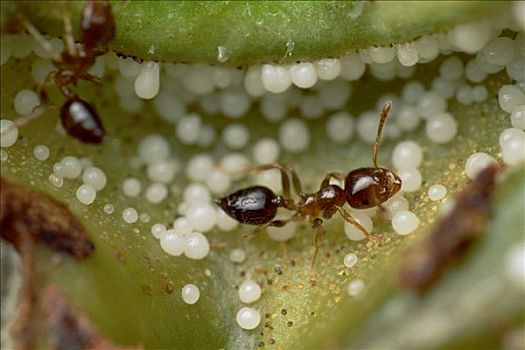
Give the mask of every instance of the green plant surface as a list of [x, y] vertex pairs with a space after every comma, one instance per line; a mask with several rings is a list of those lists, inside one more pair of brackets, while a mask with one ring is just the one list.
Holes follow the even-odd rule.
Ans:
[[[145, 172], [130, 167], [129, 162], [141, 137], [152, 132], [164, 134], [172, 139], [172, 127], [154, 116], [150, 104], [138, 114], [125, 115], [113, 102], [115, 98], [110, 75], [100, 89], [92, 90], [88, 84], [81, 86], [82, 96], [95, 101], [112, 139], [103, 146], [84, 145], [56, 131], [57, 112], [53, 110], [21, 129], [21, 141], [7, 150], [8, 158], [2, 164], [1, 175], [7, 179], [45, 193], [66, 203], [91, 233], [96, 246], [96, 254], [82, 263], [65, 258], [58, 264], [51, 264], [48, 254], [42, 254], [39, 267], [48, 278], [61, 286], [75, 307], [87, 314], [101, 331], [117, 343], [130, 345], [140, 343], [149, 348], [254, 348], [261, 342], [284, 348], [314, 348], [341, 345], [348, 341], [369, 346], [366, 334], [389, 326], [378, 321], [389, 302], [399, 302], [408, 312], [425, 317], [427, 306], [438, 309], [452, 295], [470, 295], [468, 287], [476, 282], [482, 283], [485, 275], [470, 273], [499, 257], [519, 232], [521, 197], [504, 195], [523, 187], [523, 181], [511, 177], [501, 190], [495, 218], [490, 224], [487, 237], [470, 255], [469, 263], [462, 266], [427, 296], [418, 299], [398, 289], [393, 280], [403, 251], [428, 229], [435, 218], [439, 204], [429, 201], [424, 192], [433, 183], [444, 183], [451, 195], [468, 182], [463, 170], [465, 159], [476, 150], [498, 155], [498, 133], [509, 125], [508, 116], [499, 110], [496, 91], [508, 79], [500, 74], [485, 81], [490, 96], [485, 103], [465, 107], [452, 102], [449, 109], [458, 121], [459, 135], [448, 145], [436, 145], [428, 142], [422, 128], [404, 138], [418, 141], [427, 155], [420, 169], [425, 179], [421, 192], [406, 195], [412, 209], [423, 221], [417, 232], [406, 237], [396, 235], [389, 224], [376, 217], [375, 224], [379, 241], [350, 242], [345, 236], [339, 218], [327, 223], [318, 269], [321, 281], [313, 288], [309, 282], [309, 266], [313, 251], [313, 231], [308, 227], [300, 228], [294, 238], [286, 243], [273, 242], [263, 235], [250, 241], [238, 240], [231, 247], [213, 250], [202, 262], [166, 255], [148, 231], [154, 222], [171, 223], [180, 197], [172, 194], [163, 204], [153, 205], [141, 197], [136, 199], [124, 197], [120, 190], [121, 179], [132, 175], [146, 182]], [[314, 190], [325, 173], [330, 170], [346, 171], [371, 164], [371, 147], [356, 139], [346, 146], [336, 146], [327, 139], [323, 129], [311, 123], [313, 142], [308, 152], [296, 157], [285, 156], [282, 161], [295, 164], [307, 190]], [[87, 156], [108, 175], [108, 184], [90, 207], [80, 204], [73, 195], [80, 180], [66, 180], [59, 190], [48, 182], [53, 163], [66, 155]], [[235, 324], [235, 314], [242, 305], [238, 299], [236, 288], [246, 276], [250, 277], [262, 285], [263, 297], [255, 305], [264, 318], [256, 331], [243, 331]], [[28, 75], [28, 62], [11, 61], [2, 67], [2, 78], [12, 83], [2, 88], [2, 116], [14, 118], [11, 102], [16, 91], [32, 85]], [[368, 80], [357, 83], [348, 108], [354, 115], [370, 107], [381, 93], [400, 91], [401, 81], [387, 83]], [[276, 135], [276, 127], [264, 122], [253, 109], [243, 120], [250, 128], [253, 138]], [[519, 304], [518, 294], [508, 295], [505, 304], [499, 301], [500, 294], [486, 296], [492, 298], [491, 313], [514, 319], [517, 309], [508, 309], [509, 303]], [[151, 214], [151, 223], [126, 224], [120, 216], [126, 206]], [[184, 305], [179, 292], [186, 282], [200, 286], [201, 298], [196, 305]], [[364, 280], [367, 288], [360, 298], [354, 299], [346, 294], [347, 283], [356, 277]], [[51, 148], [51, 158], [43, 163], [32, 158], [32, 148], [41, 142]], [[229, 261], [229, 252], [234, 247], [242, 247], [249, 258], [240, 266]], [[240, 238], [247, 227], [230, 233], [209, 232], [210, 241]], [[356, 267], [348, 269], [342, 265], [343, 255], [355, 251], [360, 260]], [[197, 151], [173, 142], [172, 147], [183, 161]], [[460, 331], [438, 338], [436, 345], [443, 346], [464, 336]], [[385, 165], [394, 145], [387, 140], [380, 152], [380, 163]], [[492, 324], [484, 321], [473, 310], [472, 319], [477, 321], [477, 330], [487, 330]], [[416, 75], [429, 77], [439, 63], [417, 69]], [[382, 340], [394, 339], [405, 331], [399, 323], [399, 333], [392, 330]], [[106, 203], [114, 204], [115, 212], [109, 215], [102, 210]], [[463, 282], [457, 285], [453, 276], [466, 276], [470, 278]], [[225, 120], [213, 116], [218, 128], [223, 126]], [[252, 181], [247, 179], [235, 184], [236, 189]], [[59, 105], [61, 97], [53, 93], [51, 99]], [[475, 305], [465, 296], [464, 307]], [[213, 153], [217, 158], [225, 151], [218, 148]], [[497, 231], [505, 237], [495, 243]], [[280, 276], [275, 269], [277, 264], [283, 272]], [[175, 183], [183, 187], [184, 179]], [[502, 267], [494, 262], [494, 269]]]
[[[406, 238], [395, 234], [389, 223], [375, 217], [375, 233], [381, 238], [377, 241], [348, 241], [339, 218], [327, 222], [318, 268], [320, 281], [316, 287], [309, 284], [309, 269], [313, 251], [313, 231], [305, 224], [288, 243], [277, 243], [262, 235], [252, 240], [235, 240], [250, 228], [244, 227], [230, 233], [208, 232], [209, 240], [234, 240], [228, 248], [214, 249], [202, 262], [166, 255], [150, 232], [152, 223], [172, 224], [181, 196], [173, 193], [160, 205], [149, 204], [142, 196], [134, 199], [124, 196], [119, 188], [124, 177], [133, 176], [147, 184], [144, 170], [129, 166], [140, 139], [148, 133], [163, 133], [171, 142], [173, 152], [184, 162], [200, 149], [178, 145], [173, 136], [173, 126], [159, 119], [149, 102], [138, 114], [121, 111], [113, 86], [114, 72], [107, 73], [100, 88], [80, 82], [78, 90], [84, 98], [95, 103], [111, 138], [104, 146], [83, 145], [57, 131], [58, 113], [56, 107], [21, 129], [19, 142], [7, 150], [0, 176], [66, 203], [91, 234], [97, 248], [93, 256], [81, 263], [66, 257], [58, 259], [44, 247], [38, 254], [38, 267], [45, 283], [54, 282], [60, 285], [73, 305], [88, 316], [101, 331], [117, 344], [130, 345], [142, 344], [146, 348], [242, 349], [262, 346], [281, 349], [350, 347], [357, 348], [405, 348], [425, 346], [441, 348], [459, 344], [480, 344], [488, 333], [498, 331], [501, 323], [509, 327], [523, 321], [521, 290], [502, 275], [503, 258], [508, 249], [523, 237], [523, 167], [514, 170], [497, 191], [494, 214], [483, 237], [457, 266], [426, 295], [418, 297], [400, 289], [394, 281], [404, 251], [426, 233], [436, 218], [440, 203], [431, 202], [425, 194], [430, 184], [444, 183], [451, 197], [468, 182], [463, 170], [467, 156], [478, 150], [501, 158], [498, 138], [501, 131], [510, 126], [508, 114], [501, 111], [496, 97], [499, 87], [510, 82], [502, 72], [483, 81], [489, 92], [486, 102], [463, 106], [451, 100], [448, 108], [458, 121], [458, 135], [449, 145], [430, 144], [422, 127], [402, 138], [420, 142], [426, 156], [420, 169], [424, 179], [421, 191], [406, 195], [411, 209], [421, 218], [421, 227]], [[341, 55], [349, 49], [407, 41], [492, 12], [503, 3], [489, 2], [370, 2], [361, 16], [351, 21], [347, 18], [355, 2], [222, 2], [218, 4], [189, 2], [159, 3], [154, 9], [145, 2], [124, 2], [117, 14], [117, 37], [112, 50], [142, 59], [175, 62], [216, 62], [217, 46], [225, 46], [232, 52], [227, 64], [240, 65], [282, 60], [286, 52], [286, 42], [295, 42], [290, 61]], [[282, 161], [296, 166], [307, 190], [315, 190], [328, 170], [346, 171], [371, 164], [371, 146], [355, 139], [343, 146], [333, 144], [325, 134], [323, 121], [309, 121], [313, 141], [308, 151], [298, 156], [283, 155]], [[68, 155], [87, 156], [107, 173], [108, 184], [90, 207], [80, 204], [74, 196], [81, 180], [65, 180], [62, 188], [55, 188], [48, 180], [53, 164]], [[1, 67], [1, 118], [14, 119], [13, 98], [22, 88], [36, 88], [30, 75], [31, 59], [11, 60]], [[383, 93], [399, 93], [405, 81], [379, 82], [368, 75], [351, 87], [354, 91], [346, 109], [355, 115], [372, 108]], [[262, 299], [253, 305], [262, 315], [261, 325], [254, 331], [242, 331], [235, 322], [235, 315], [241, 306], [236, 287], [248, 276], [262, 285]], [[61, 7], [34, 1], [28, 14], [40, 29], [61, 35]], [[241, 121], [249, 127], [253, 140], [264, 136], [277, 137], [277, 126], [263, 120], [255, 107]], [[150, 214], [150, 223], [125, 224], [120, 213], [129, 206]], [[429, 87], [438, 70], [441, 59], [417, 68], [414, 76]], [[199, 286], [202, 298], [194, 305], [185, 305], [179, 291], [187, 282]], [[361, 278], [367, 287], [357, 299], [346, 294], [348, 281]], [[51, 157], [43, 163], [33, 158], [32, 149], [40, 143], [50, 147]], [[380, 151], [379, 163], [388, 166], [394, 142], [386, 140]], [[233, 264], [228, 253], [239, 246], [249, 257], [243, 264]], [[351, 269], [343, 267], [343, 256], [352, 251], [358, 255], [359, 263]], [[229, 122], [220, 116], [203, 116], [220, 130]], [[59, 107], [63, 99], [52, 86], [48, 89], [52, 104]], [[210, 152], [216, 160], [227, 151], [220, 144]], [[3, 17], [18, 6], [13, 3], [2, 2]], [[187, 182], [181, 173], [173, 185], [182, 189]], [[254, 182], [251, 177], [233, 184], [235, 189]], [[113, 215], [103, 212], [106, 202], [116, 207]], [[81, 3], [71, 3], [74, 22]], [[451, 310], [450, 319], [443, 325], [443, 310]], [[9, 28], [9, 21], [2, 17], [2, 29]]]
[[[117, 37], [111, 48], [116, 52], [146, 60], [174, 62], [199, 62], [217, 64], [218, 47], [226, 48], [229, 65], [247, 65], [256, 63], [307, 60], [339, 56], [352, 49], [367, 48], [374, 45], [381, 46], [410, 41], [424, 35], [449, 29], [456, 24], [491, 14], [506, 6], [508, 2], [488, 1], [412, 1], [314, 1], [261, 1], [183, 2], [157, 1], [154, 7], [146, 1], [114, 2], [116, 10]], [[9, 28], [10, 20], [17, 18], [8, 14], [21, 11], [41, 29], [55, 35], [63, 35], [62, 17], [65, 11], [72, 14], [73, 24], [75, 29], [82, 5], [80, 1], [51, 4], [47, 2], [21, 2], [2, 4], [5, 15], [4, 29]]]

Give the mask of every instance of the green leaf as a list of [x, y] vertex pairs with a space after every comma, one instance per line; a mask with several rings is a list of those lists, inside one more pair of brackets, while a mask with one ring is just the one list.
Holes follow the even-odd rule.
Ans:
[[[505, 74], [490, 77], [483, 83], [489, 92], [487, 101], [466, 107], [452, 101], [448, 108], [458, 121], [458, 135], [449, 145], [430, 144], [421, 127], [406, 138], [420, 142], [426, 155], [421, 169], [425, 182], [421, 191], [406, 196], [422, 223], [417, 232], [404, 238], [395, 234], [389, 224], [376, 217], [375, 224], [380, 241], [351, 242], [345, 237], [340, 219], [328, 221], [318, 266], [320, 281], [314, 288], [308, 281], [313, 250], [313, 230], [307, 226], [300, 228], [291, 242], [277, 243], [262, 235], [250, 241], [239, 240], [246, 228], [229, 233], [209, 232], [209, 240], [235, 240], [231, 247], [213, 250], [204, 261], [167, 256], [150, 233], [151, 223], [171, 223], [181, 198], [174, 195], [160, 205], [125, 197], [119, 188], [123, 178], [132, 175], [147, 183], [144, 171], [133, 169], [129, 163], [139, 140], [148, 133], [160, 133], [172, 140], [172, 151], [185, 161], [198, 150], [175, 143], [172, 126], [157, 118], [150, 102], [139, 114], [124, 113], [118, 105], [110, 73], [99, 89], [80, 82], [79, 93], [96, 105], [113, 140], [102, 146], [86, 146], [56, 131], [57, 111], [53, 110], [19, 130], [22, 138], [8, 150], [0, 172], [2, 177], [65, 202], [87, 228], [96, 244], [96, 254], [81, 263], [65, 257], [58, 264], [46, 248], [38, 253], [38, 266], [46, 281], [59, 284], [71, 303], [115, 343], [126, 345], [142, 344], [147, 348], [241, 349], [273, 344], [284, 349], [334, 347], [418, 347], [420, 339], [413, 336], [414, 327], [431, 324], [435, 311], [451, 310], [450, 324], [438, 324], [441, 333], [426, 335], [434, 348], [482, 339], [484, 333], [494, 330], [494, 321], [516, 324], [520, 320], [520, 291], [501, 275], [502, 258], [523, 234], [523, 168], [516, 169], [498, 188], [494, 217], [489, 222], [484, 239], [427, 295], [419, 298], [399, 289], [393, 280], [404, 251], [431, 227], [439, 207], [423, 194], [430, 185], [443, 182], [451, 197], [468, 182], [463, 170], [467, 156], [476, 151], [499, 154], [498, 133], [509, 126], [508, 115], [499, 109], [497, 98], [498, 87], [509, 82]], [[476, 2], [414, 3], [372, 2], [355, 22], [346, 19], [354, 4], [334, 2], [220, 3], [161, 3], [154, 10], [144, 2], [130, 2], [118, 12], [118, 35], [114, 50], [149, 60], [215, 62], [217, 45], [231, 46], [231, 65], [282, 59], [288, 39], [295, 43], [292, 60], [340, 54], [350, 49], [411, 39], [490, 11], [500, 4], [481, 4]], [[346, 171], [371, 164], [371, 147], [356, 139], [346, 146], [334, 146], [316, 122], [310, 122], [313, 142], [308, 152], [298, 156], [285, 155], [281, 161], [295, 165], [307, 190], [315, 190], [328, 170]], [[108, 184], [91, 207], [80, 204], [74, 196], [80, 180], [66, 180], [60, 189], [48, 183], [53, 163], [67, 155], [86, 156], [107, 172]], [[15, 119], [11, 101], [18, 90], [34, 86], [29, 73], [31, 58], [2, 65], [1, 118]], [[235, 322], [236, 311], [242, 306], [235, 288], [248, 276], [261, 284], [264, 295], [255, 305], [263, 317], [260, 327], [253, 331], [242, 331]], [[385, 83], [368, 79], [356, 83], [347, 109], [355, 115], [372, 107], [382, 93], [399, 93], [404, 81]], [[241, 120], [249, 127], [253, 139], [277, 135], [276, 125], [265, 122], [254, 108]], [[150, 214], [150, 223], [125, 224], [121, 212], [129, 206]], [[181, 287], [190, 282], [200, 287], [201, 299], [194, 305], [185, 305], [180, 296]], [[414, 75], [428, 86], [439, 68], [440, 61], [418, 67]], [[367, 287], [357, 300], [345, 293], [348, 282], [359, 277]], [[47, 144], [51, 150], [51, 158], [42, 163], [31, 156], [34, 145]], [[238, 266], [228, 259], [232, 248], [241, 247], [249, 258]], [[379, 154], [380, 163], [388, 166], [393, 143], [385, 141]], [[360, 260], [352, 270], [343, 267], [343, 256], [353, 250]], [[39, 27], [61, 34], [57, 15], [54, 20], [37, 22]], [[228, 122], [217, 116], [204, 116], [220, 130]], [[248, 17], [241, 21], [248, 6], [254, 20], [263, 19], [260, 29]], [[53, 102], [60, 105], [62, 99], [54, 88], [48, 88]], [[106, 202], [116, 207], [113, 215], [103, 212]], [[225, 151], [217, 147], [212, 154], [217, 160]], [[249, 179], [235, 184], [236, 189], [253, 181]], [[180, 178], [175, 185], [184, 186], [186, 181]], [[483, 293], [485, 287], [495, 287], [488, 293]], [[152, 44], [156, 52], [147, 52]]]

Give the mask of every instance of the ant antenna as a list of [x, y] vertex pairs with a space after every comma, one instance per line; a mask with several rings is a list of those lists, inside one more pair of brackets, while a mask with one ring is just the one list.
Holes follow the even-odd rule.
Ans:
[[373, 163], [376, 168], [378, 168], [377, 161], [377, 154], [380, 144], [382, 132], [385, 123], [389, 113], [392, 105], [392, 101], [388, 100], [383, 107], [381, 114], [376, 137], [376, 140], [373, 147]]

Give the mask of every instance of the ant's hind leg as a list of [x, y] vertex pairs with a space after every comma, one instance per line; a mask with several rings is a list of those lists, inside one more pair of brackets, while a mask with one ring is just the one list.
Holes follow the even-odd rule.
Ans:
[[323, 221], [319, 218], [315, 218], [312, 223], [312, 227], [316, 229], [314, 241], [315, 247], [314, 254], [312, 259], [310, 275], [310, 281], [314, 286], [318, 281], [316, 269], [316, 264], [318, 255], [321, 245], [321, 241], [323, 234], [324, 236]]
[[28, 20], [22, 17], [20, 21], [25, 28], [39, 43], [51, 59], [52, 61], [57, 62], [62, 62], [62, 58], [60, 53], [56, 52], [52, 45]]
[[[287, 202], [287, 208], [293, 210], [295, 207], [294, 203], [291, 197], [290, 188], [290, 181], [287, 172], [288, 168], [282, 164], [277, 163], [273, 164], [265, 164], [257, 166], [248, 167], [239, 171], [231, 172], [225, 172], [233, 176], [241, 174], [257, 173], [268, 170], [276, 169], [280, 171], [281, 175], [281, 182], [283, 194], [284, 197]], [[295, 180], [294, 185], [295, 187]]]

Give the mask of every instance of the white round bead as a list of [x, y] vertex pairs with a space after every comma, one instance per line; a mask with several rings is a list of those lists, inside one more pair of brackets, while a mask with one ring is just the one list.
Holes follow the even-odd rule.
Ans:
[[228, 215], [220, 208], [218, 208], [217, 211], [217, 227], [222, 231], [226, 232], [231, 231], [238, 227], [239, 223]]
[[141, 68], [140, 72], [136, 78], [134, 88], [135, 86], [135, 92], [140, 98], [145, 99], [151, 99], [157, 95], [159, 91], [160, 85], [160, 68], [158, 63], [154, 62], [146, 62], [141, 64]]
[[173, 159], [165, 159], [151, 162], [147, 165], [146, 172], [148, 177], [150, 181], [154, 182], [169, 183], [173, 181], [177, 172], [179, 169], [179, 165], [177, 161]]
[[525, 104], [521, 104], [523, 105], [519, 105], [514, 108], [511, 114], [511, 123], [514, 128], [525, 130]]
[[157, 204], [161, 202], [166, 198], [168, 194], [168, 190], [165, 184], [159, 183], [152, 183], [146, 190], [145, 196], [146, 198], [150, 203]]
[[447, 192], [447, 191], [446, 187], [440, 184], [436, 184], [429, 187], [428, 191], [428, 195], [429, 199], [433, 201], [437, 201], [442, 199], [446, 196]]
[[107, 180], [105, 173], [100, 168], [96, 167], [89, 167], [84, 170], [82, 177], [82, 181], [86, 184], [92, 185], [96, 191], [100, 191], [106, 186]]
[[513, 85], [504, 85], [499, 89], [498, 96], [499, 104], [502, 110], [506, 112], [511, 113], [516, 106], [520, 105], [525, 104], [525, 93], [517, 87]]
[[13, 103], [14, 108], [16, 112], [20, 115], [26, 115], [31, 113], [35, 107], [37, 107], [40, 103], [38, 95], [32, 90], [25, 89], [18, 92], [15, 96]]
[[486, 21], [477, 21], [458, 25], [447, 33], [447, 37], [450, 44], [467, 53], [471, 54], [481, 50], [490, 39], [491, 35], [491, 29], [489, 23]]
[[[33, 155], [37, 160], [44, 161], [48, 159], [50, 155], [50, 151], [47, 145], [38, 145], [33, 148]], [[2, 134], [2, 140], [4, 136]]]
[[439, 73], [440, 71], [441, 76], [448, 80], [453, 81], [457, 80], [461, 78], [463, 74], [463, 63], [460, 58], [456, 56], [452, 56], [443, 61], [439, 68]]
[[191, 259], [196, 260], [200, 260], [206, 257], [210, 250], [210, 246], [207, 238], [202, 233], [198, 232], [194, 232], [186, 235], [186, 243], [184, 252], [185, 256]]
[[467, 158], [465, 166], [465, 170], [466, 174], [469, 179], [473, 180], [479, 172], [491, 164], [497, 163], [496, 159], [489, 155], [485, 153], [481, 152], [477, 152], [472, 154]]
[[397, 53], [398, 59], [401, 64], [402, 65], [408, 67], [413, 66], [418, 62], [419, 56], [415, 46], [411, 43], [403, 43], [405, 44], [401, 44], [397, 45]]
[[200, 292], [198, 287], [193, 284], [186, 284], [182, 289], [182, 293], [181, 293], [183, 301], [187, 304], [191, 304], [190, 305], [194, 304], [199, 300], [200, 296]]
[[420, 220], [413, 212], [406, 210], [400, 211], [395, 214], [392, 219], [392, 226], [396, 233], [400, 235], [406, 235], [416, 230], [420, 224]]
[[203, 232], [207, 232], [213, 228], [216, 223], [217, 217], [217, 213], [215, 209], [211, 205], [202, 203], [191, 205], [186, 212], [186, 216], [190, 225], [196, 230]]
[[456, 136], [457, 132], [457, 123], [455, 119], [451, 114], [445, 112], [443, 113], [438, 113], [433, 115], [427, 120], [426, 127], [426, 133], [428, 138], [432, 141], [436, 143], [446, 143], [452, 140]]
[[291, 65], [289, 69], [290, 73], [291, 80], [293, 84], [300, 88], [309, 88], [315, 85], [317, 81], [317, 73], [315, 68], [313, 64], [308, 62], [302, 62], [296, 63]]
[[343, 143], [347, 142], [352, 138], [354, 131], [354, 121], [350, 114], [346, 112], [342, 111], [334, 114], [329, 118], [326, 124], [326, 131], [331, 140], [337, 143]]
[[122, 215], [123, 220], [127, 223], [130, 224], [134, 223], [138, 221], [138, 214], [135, 208], [127, 208], [123, 210]]
[[396, 194], [385, 202], [383, 206], [386, 210], [386, 218], [390, 220], [391, 220], [394, 214], [400, 211], [404, 210], [408, 210], [409, 206], [408, 200], [400, 194]]
[[72, 179], [79, 177], [82, 172], [82, 166], [78, 158], [71, 156], [67, 156], [62, 159], [60, 163], [63, 165], [63, 174], [65, 178]]
[[220, 93], [220, 100], [219, 98], [220, 108], [221, 112], [226, 116], [232, 118], [239, 118], [245, 115], [248, 110], [250, 106], [250, 98], [248, 94], [243, 90], [236, 88], [231, 88]]
[[401, 189], [402, 192], [412, 192], [417, 191], [421, 187], [422, 181], [422, 176], [419, 170], [415, 168], [405, 168], [400, 170], [398, 174], [402, 182]]
[[259, 285], [255, 282], [251, 280], [246, 280], [241, 283], [241, 284], [238, 291], [239, 299], [244, 303], [248, 303], [246, 304], [252, 303], [260, 299], [261, 293], [261, 289]]
[[122, 186], [122, 190], [124, 194], [125, 195], [129, 197], [137, 197], [140, 192], [141, 188], [141, 184], [139, 180], [135, 178], [128, 178], [123, 181]]
[[491, 41], [483, 48], [482, 52], [486, 59], [490, 64], [499, 65], [506, 65], [511, 62], [512, 62], [515, 56], [514, 43], [512, 39], [505, 37], [499, 37]]
[[4, 119], [0, 119], [0, 146], [3, 148], [10, 147], [15, 144], [18, 138], [18, 127], [10, 120]]
[[176, 219], [175, 219], [173, 223], [173, 229], [180, 233], [184, 235], [187, 235], [191, 233], [194, 229], [192, 225], [189, 222], [186, 217], [180, 217]]
[[177, 123], [175, 131], [178, 139], [181, 143], [188, 145], [192, 145], [198, 142], [202, 126], [202, 121], [199, 115], [195, 113], [191, 113], [180, 119]]
[[391, 62], [394, 59], [395, 55], [395, 51], [393, 47], [372, 47], [368, 48], [368, 53], [373, 62], [383, 64]]
[[184, 202], [188, 204], [207, 204], [211, 200], [211, 196], [209, 190], [203, 185], [199, 183], [191, 183], [184, 189], [183, 196]]
[[360, 279], [356, 279], [349, 282], [349, 283], [347, 287], [347, 292], [350, 296], [355, 297], [357, 296], [361, 293], [365, 286], [364, 281]]
[[392, 156], [392, 161], [394, 166], [398, 169], [414, 168], [418, 168], [421, 164], [423, 157], [422, 150], [419, 144], [413, 141], [402, 141], [395, 146]]
[[263, 138], [256, 142], [253, 148], [253, 156], [255, 163], [262, 164], [267, 164], [276, 162], [279, 158], [280, 154], [280, 148], [278, 143], [274, 139], [270, 138]]
[[235, 248], [237, 249], [233, 249], [230, 253], [230, 260], [235, 263], [242, 263], [246, 258], [246, 254], [243, 249]]
[[253, 65], [248, 68], [244, 77], [244, 86], [248, 94], [253, 97], [259, 97], [265, 94], [266, 90], [262, 84], [261, 75], [261, 67], [258, 65]]
[[414, 106], [406, 105], [402, 105], [398, 111], [397, 116], [397, 123], [400, 129], [404, 131], [412, 131], [417, 128], [420, 122], [420, 118], [418, 114], [417, 110]]
[[149, 163], [166, 159], [170, 153], [170, 146], [168, 142], [164, 136], [157, 134], [146, 135], [139, 143], [138, 146], [138, 155], [144, 163]]
[[213, 194], [222, 194], [226, 192], [230, 186], [231, 182], [230, 177], [226, 175], [222, 170], [214, 169], [208, 176], [206, 180], [206, 184]]
[[79, 202], [86, 205], [90, 205], [91, 204], [95, 201], [96, 197], [96, 191], [91, 185], [87, 184], [82, 184], [84, 185], [79, 186], [76, 191], [76, 196]]
[[[344, 225], [344, 229], [345, 233], [349, 239], [355, 241], [359, 241], [365, 239], [366, 235], [357, 227], [345, 221]], [[354, 219], [366, 229], [368, 233], [372, 233], [374, 227], [372, 219], [367, 215], [363, 213], [357, 212], [352, 212], [351, 214]]]
[[364, 74], [366, 67], [365, 63], [362, 60], [358, 53], [351, 53], [350, 54], [344, 55], [341, 59], [341, 77], [347, 80], [357, 80]]
[[298, 153], [304, 151], [309, 147], [310, 143], [310, 134], [309, 130], [307, 126], [301, 119], [291, 118], [283, 122], [279, 129], [279, 140], [282, 148], [291, 153]]
[[151, 230], [152, 235], [156, 238], [159, 239], [160, 239], [164, 236], [167, 231], [165, 225], [159, 223], [155, 223], [157, 224], [152, 225]]
[[243, 307], [238, 312], [236, 318], [237, 324], [243, 329], [250, 330], [254, 329], [259, 325], [261, 318], [259, 312], [251, 308]]
[[341, 71], [341, 63], [339, 59], [335, 58], [324, 58], [326, 59], [321, 59], [315, 62], [315, 68], [319, 79], [324, 80], [332, 80], [336, 78], [340, 75]]
[[170, 255], [174, 256], [178, 256], [182, 255], [185, 251], [187, 242], [185, 237], [186, 236], [174, 229], [166, 230], [160, 234], [160, 244], [163, 251]]
[[283, 66], [270, 64], [264, 64], [261, 71], [261, 77], [262, 83], [265, 89], [270, 92], [275, 93], [279, 93], [284, 91], [288, 89], [291, 84], [291, 79], [290, 74], [287, 68]]
[[214, 168], [214, 163], [212, 158], [207, 154], [197, 154], [190, 159], [186, 166], [186, 173], [187, 177], [191, 180], [198, 181], [205, 181], [207, 176]]
[[357, 264], [358, 260], [358, 259], [357, 255], [353, 253], [350, 253], [344, 256], [343, 262], [346, 268], [351, 268]]
[[234, 123], [229, 125], [224, 128], [222, 136], [223, 141], [227, 147], [231, 149], [238, 150], [245, 148], [250, 139], [250, 133], [247, 127], [242, 124], [238, 123]]

